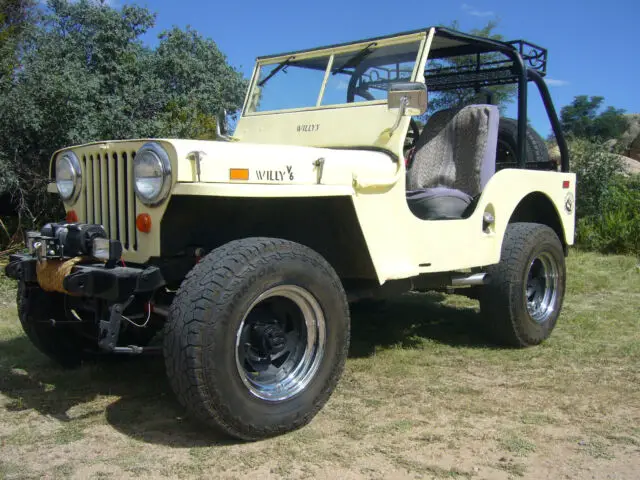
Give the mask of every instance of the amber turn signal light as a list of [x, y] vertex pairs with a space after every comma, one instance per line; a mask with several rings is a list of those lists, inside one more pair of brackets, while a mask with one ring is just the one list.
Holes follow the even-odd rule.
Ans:
[[72, 210], [68, 211], [65, 218], [67, 223], [77, 223], [78, 221], [78, 216], [75, 210]]
[[149, 233], [152, 227], [152, 221], [150, 215], [146, 213], [142, 213], [137, 216], [136, 221], [136, 226], [139, 231], [143, 233]]
[[240, 180], [245, 181], [249, 180], [249, 170], [247, 169], [230, 169], [230, 177], [229, 175], [230, 180]]

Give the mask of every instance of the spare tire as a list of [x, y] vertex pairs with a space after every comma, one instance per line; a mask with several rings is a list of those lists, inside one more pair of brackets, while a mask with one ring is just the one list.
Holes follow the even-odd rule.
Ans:
[[[518, 123], [516, 119], [504, 117], [500, 119], [498, 133], [498, 139], [496, 163], [499, 166], [505, 164], [512, 164], [517, 165], [518, 161], [517, 145], [518, 133]], [[526, 144], [526, 163], [549, 162], [549, 156], [547, 147], [542, 137], [531, 127], [527, 125]]]

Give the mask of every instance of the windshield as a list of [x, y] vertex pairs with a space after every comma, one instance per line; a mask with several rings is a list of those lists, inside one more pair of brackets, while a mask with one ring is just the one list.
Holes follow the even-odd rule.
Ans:
[[257, 78], [250, 95], [245, 114], [249, 113], [326, 106], [349, 103], [386, 100], [388, 88], [391, 83], [413, 80], [420, 41], [413, 42], [379, 47], [374, 43], [346, 52], [301, 59], [292, 56], [284, 59], [280, 58], [278, 62], [262, 64], [258, 69]]

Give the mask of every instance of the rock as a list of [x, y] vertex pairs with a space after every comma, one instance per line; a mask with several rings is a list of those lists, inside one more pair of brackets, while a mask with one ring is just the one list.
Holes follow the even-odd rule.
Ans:
[[630, 145], [633, 141], [637, 139], [640, 134], [640, 114], [626, 114], [625, 116], [628, 122], [628, 126], [626, 132], [622, 135], [620, 139], [621, 143], [625, 146]]
[[627, 174], [631, 175], [635, 175], [640, 174], [640, 161], [621, 155], [617, 155], [621, 162]]
[[629, 157], [637, 161], [640, 161], [640, 133], [631, 144], [630, 143], [628, 154]]
[[558, 164], [560, 163], [561, 159], [560, 151], [558, 146], [554, 143], [551, 147], [550, 146], [548, 151], [549, 155], [549, 159]]
[[[637, 158], [621, 155], [616, 155], [619, 159], [623, 166], [627, 174], [631, 175], [636, 174], [640, 174], [640, 136], [637, 140], [637, 145], [638, 151]], [[557, 145], [553, 145], [549, 147], [549, 159], [557, 163], [561, 162], [560, 161], [560, 153], [559, 149]]]
[[625, 133], [620, 137], [620, 144], [627, 157], [629, 157], [635, 160], [640, 160], [640, 114], [628, 114], [624, 116], [628, 119], [628, 127]]
[[610, 152], [612, 152], [614, 149], [617, 143], [617, 140], [615, 139], [611, 139], [609, 140], [608, 140], [603, 144], [605, 148], [606, 149]]

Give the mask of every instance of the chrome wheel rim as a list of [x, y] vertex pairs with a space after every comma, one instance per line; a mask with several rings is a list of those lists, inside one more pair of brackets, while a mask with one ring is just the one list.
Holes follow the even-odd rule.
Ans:
[[525, 291], [527, 303], [527, 309], [530, 316], [534, 321], [540, 324], [544, 323], [552, 316], [556, 309], [556, 302], [558, 294], [559, 274], [559, 270], [557, 262], [551, 254], [545, 252], [540, 254], [531, 261], [528, 270]]
[[291, 285], [281, 285], [268, 290], [260, 295], [250, 306], [237, 331], [235, 353], [237, 370], [244, 384], [252, 395], [267, 401], [277, 402], [289, 399], [300, 393], [307, 387], [316, 374], [325, 351], [325, 318], [319, 303], [311, 293], [302, 287]]

